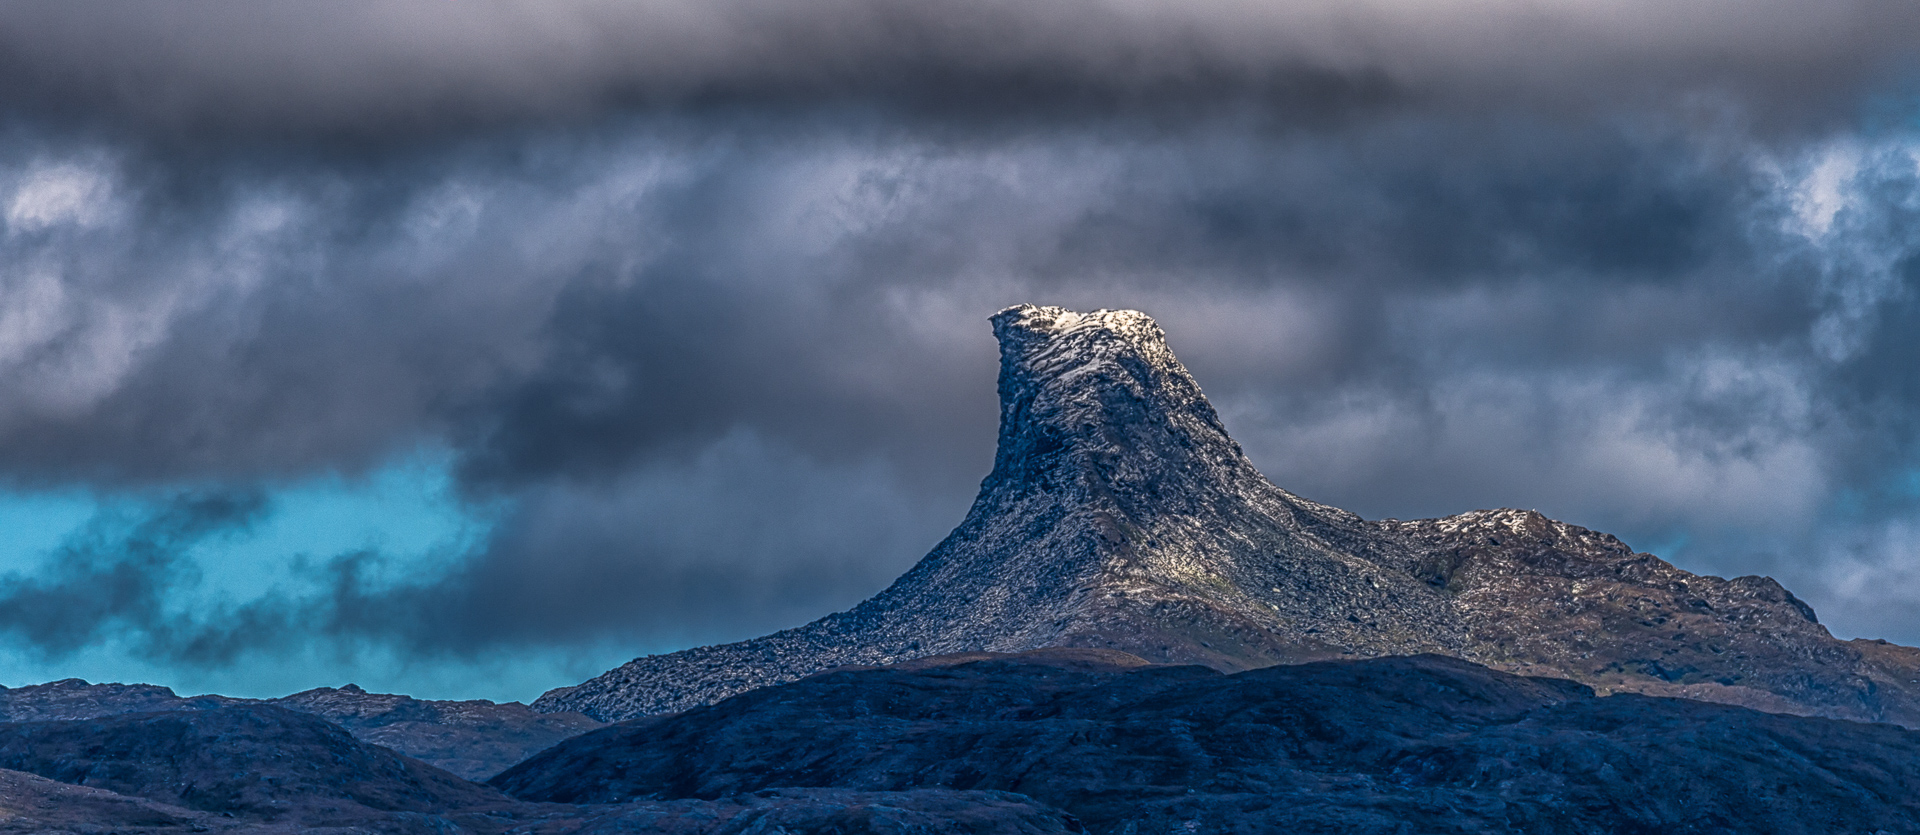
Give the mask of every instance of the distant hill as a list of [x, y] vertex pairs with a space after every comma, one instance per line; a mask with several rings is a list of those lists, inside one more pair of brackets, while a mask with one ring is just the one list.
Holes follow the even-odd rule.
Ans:
[[0, 722], [29, 722], [91, 719], [128, 713], [205, 708], [210, 705], [266, 704], [315, 715], [337, 723], [361, 740], [387, 747], [470, 780], [482, 780], [561, 740], [603, 724], [574, 713], [537, 713], [517, 702], [419, 700], [403, 695], [373, 694], [351, 684], [341, 688], [319, 688], [275, 699], [253, 700], [216, 696], [182, 698], [169, 688], [144, 684], [92, 684], [76, 678], [17, 688], [0, 687]]

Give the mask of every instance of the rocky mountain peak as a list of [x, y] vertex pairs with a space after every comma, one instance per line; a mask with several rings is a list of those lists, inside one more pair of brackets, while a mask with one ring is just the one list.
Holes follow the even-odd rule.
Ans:
[[994, 472], [989, 482], [1041, 489], [1099, 489], [1115, 478], [1139, 487], [1146, 481], [1210, 466], [1251, 469], [1193, 378], [1171, 352], [1161, 328], [1147, 315], [1133, 310], [1101, 310], [1083, 314], [1056, 307], [1021, 305], [1004, 310], [990, 318], [1002, 352], [999, 385], [1001, 424]]
[[578, 712], [605, 721], [676, 711], [840, 666], [890, 664], [933, 655], [1068, 648], [1124, 651], [1156, 663], [1202, 664], [1229, 671], [1306, 660], [1439, 653], [1510, 671], [1570, 678], [1604, 690], [1688, 696], [1777, 710], [1920, 724], [1920, 653], [1833, 640], [1804, 604], [1766, 577], [1725, 579], [1691, 574], [1607, 535], [1522, 510], [1474, 511], [1440, 519], [1374, 521], [1296, 496], [1268, 481], [1246, 458], [1152, 319], [1141, 312], [1020, 305], [989, 317], [1001, 349], [999, 442], [994, 465], [964, 521], [909, 572], [855, 608], [763, 638], [637, 659], [588, 682], [544, 694], [533, 709]]
[[1079, 374], [1117, 362], [1168, 373], [1197, 391], [1197, 387], [1168, 348], [1164, 333], [1148, 315], [1134, 310], [1100, 310], [1083, 314], [1052, 306], [1015, 305], [989, 317], [1002, 356], [1001, 388], [1003, 401], [1020, 401], [1019, 391], [1049, 384], [1068, 384]]
[[889, 588], [853, 609], [765, 639], [640, 659], [589, 683], [548, 693], [533, 705], [539, 710], [576, 710], [605, 720], [684, 707], [835, 666], [890, 663], [937, 654], [1075, 647], [1125, 651], [1156, 662], [1203, 663], [1231, 670], [1329, 656], [1458, 650], [1460, 628], [1440, 595], [1407, 574], [1381, 568], [1398, 543], [1380, 537], [1356, 515], [1300, 499], [1271, 484], [1250, 464], [1150, 316], [1131, 310], [1074, 311], [1022, 304], [989, 317], [1001, 349], [999, 442], [995, 462], [966, 518], [943, 542]]

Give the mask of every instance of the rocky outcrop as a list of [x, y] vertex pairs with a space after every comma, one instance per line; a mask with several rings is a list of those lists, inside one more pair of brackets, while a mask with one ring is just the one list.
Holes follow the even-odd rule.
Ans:
[[583, 684], [546, 693], [532, 707], [614, 720], [681, 710], [839, 666], [886, 664], [934, 654], [1061, 647], [1113, 648], [1161, 663], [1197, 663], [1227, 671], [1319, 659], [1438, 653], [1512, 670], [1576, 679], [1607, 691], [1681, 695], [1767, 709], [1920, 725], [1920, 657], [1900, 649], [1834, 640], [1805, 605], [1767, 578], [1720, 579], [1689, 574], [1607, 536], [1522, 511], [1478, 511], [1444, 519], [1371, 521], [1294, 495], [1270, 483], [1247, 460], [1153, 321], [1141, 313], [1019, 306], [991, 317], [1001, 348], [999, 441], [994, 465], [966, 519], [910, 572], [854, 609], [763, 638], [640, 658]]
[[1274, 832], [1408, 833], [1860, 833], [1920, 831], [1920, 733], [1889, 726], [1768, 714], [1730, 706], [1630, 695], [1602, 698], [1573, 681], [1512, 676], [1440, 655], [1276, 666], [1227, 676], [1207, 668], [1014, 656], [823, 674], [674, 715], [636, 719], [574, 738], [498, 776], [491, 784], [526, 800], [605, 803], [637, 798], [723, 798], [776, 786], [831, 786], [866, 792], [950, 789], [1014, 791], [1065, 811], [1093, 833]]

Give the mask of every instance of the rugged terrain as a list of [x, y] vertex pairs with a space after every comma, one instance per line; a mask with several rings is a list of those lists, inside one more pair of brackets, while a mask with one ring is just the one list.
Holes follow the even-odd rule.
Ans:
[[1572, 681], [1517, 676], [1434, 655], [1285, 665], [1226, 675], [1205, 667], [1148, 665], [1117, 653], [1070, 650], [999, 658], [962, 657], [953, 663], [827, 673], [678, 714], [632, 720], [574, 738], [498, 776], [491, 784], [526, 800], [601, 803], [638, 798], [716, 798], [778, 786], [829, 786], [872, 792], [941, 788], [1016, 792], [1063, 810], [1094, 833], [1807, 833], [1920, 831], [1920, 733], [1892, 726], [1779, 715], [1694, 701], [1624, 695], [1602, 698]]
[[546, 835], [649, 832], [661, 835], [963, 835], [1253, 833], [1887, 833], [1920, 831], [1920, 733], [1889, 725], [1772, 714], [1726, 705], [1624, 694], [1603, 698], [1574, 681], [1511, 675], [1440, 655], [1312, 662], [1227, 674], [1200, 665], [1156, 665], [1114, 650], [1052, 649], [1020, 654], [971, 653], [824, 673], [683, 712], [633, 720], [572, 737], [479, 785], [361, 739], [322, 717], [269, 704], [200, 697], [155, 710], [0, 724], [0, 832], [451, 833]]
[[1920, 652], [1881, 643], [1836, 641], [1804, 604], [1767, 577], [1725, 579], [1691, 574], [1602, 534], [1517, 510], [1478, 511], [1430, 521], [1373, 521], [1296, 496], [1270, 483], [1246, 458], [1151, 319], [1140, 313], [1019, 306], [991, 317], [1001, 348], [999, 441], [994, 465], [966, 519], [922, 561], [887, 589], [850, 610], [764, 638], [640, 658], [585, 683], [544, 694], [533, 709], [577, 712], [610, 721], [684, 709], [839, 666], [883, 664], [947, 653], [1065, 647], [1111, 648], [1162, 663], [1199, 663], [1225, 672], [1307, 660], [1437, 653], [1507, 670], [1576, 680], [1606, 691], [1675, 695], [1781, 711], [1920, 726]]
[[339, 726], [314, 716], [264, 704], [231, 704], [195, 700], [178, 709], [114, 714], [97, 718], [0, 724], [0, 768], [224, 817], [315, 827], [378, 823], [391, 831], [435, 832], [433, 819], [448, 811], [507, 804], [498, 794], [381, 747], [361, 743]]
[[211, 705], [265, 704], [322, 717], [341, 726], [361, 740], [387, 747], [470, 780], [481, 780], [561, 740], [603, 724], [575, 713], [537, 713], [517, 702], [501, 704], [488, 701], [430, 701], [399, 695], [369, 693], [353, 684], [340, 688], [319, 688], [275, 699], [252, 700], [215, 696], [181, 698], [169, 688], [143, 684], [92, 684], [76, 678], [17, 688], [0, 687], [0, 722], [30, 722], [91, 719], [120, 714], [172, 710], [203, 709]]
[[265, 833], [508, 833], [567, 835], [642, 831], [670, 835], [715, 835], [744, 832], [837, 833], [867, 832], [976, 833], [1065, 833], [1072, 816], [1026, 797], [1002, 792], [937, 789], [880, 793], [805, 787], [756, 792], [720, 799], [685, 799], [585, 805], [522, 802], [353, 736], [345, 729], [318, 716], [267, 704], [197, 697], [158, 711], [122, 712], [91, 718], [0, 723], [0, 832], [161, 833], [175, 832]]

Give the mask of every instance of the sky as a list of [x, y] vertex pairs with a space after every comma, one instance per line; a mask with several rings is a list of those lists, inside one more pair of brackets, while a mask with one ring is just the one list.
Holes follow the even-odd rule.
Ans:
[[1142, 309], [1155, 317], [1258, 467], [1292, 492], [1379, 519], [1517, 506], [1611, 533], [1696, 573], [1772, 575], [1813, 606], [1834, 634], [1920, 644], [1920, 49], [1920, 7], [1903, 0], [1428, 0], [345, 0], [322, 4], [139, 0], [111, 5], [0, 0], [0, 685], [79, 677], [257, 697], [346, 683], [434, 698], [529, 699], [637, 656], [792, 627], [877, 592], [958, 524], [993, 457], [995, 348], [985, 317], [1013, 303]]

